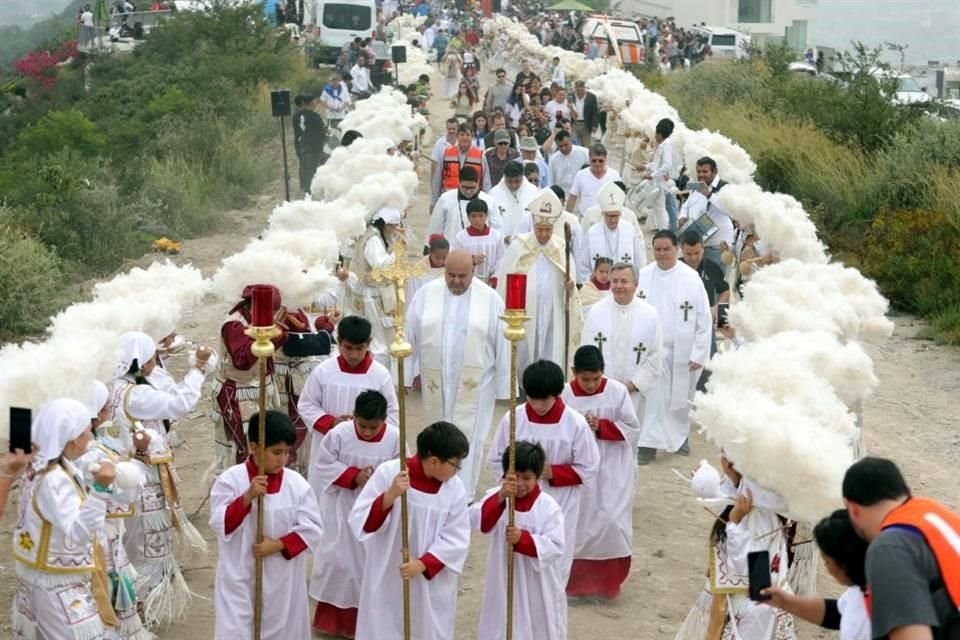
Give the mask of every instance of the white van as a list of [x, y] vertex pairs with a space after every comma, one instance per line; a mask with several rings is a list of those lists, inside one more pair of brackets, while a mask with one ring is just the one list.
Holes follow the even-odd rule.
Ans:
[[319, 32], [315, 50], [325, 59], [335, 63], [340, 50], [355, 38], [374, 38], [376, 34], [376, 7], [375, 0], [320, 0], [316, 6], [316, 26]]
[[712, 53], [712, 57], [716, 59], [740, 59], [746, 57], [751, 40], [749, 35], [729, 28], [712, 26], [695, 26], [689, 29], [698, 35], [706, 37]]

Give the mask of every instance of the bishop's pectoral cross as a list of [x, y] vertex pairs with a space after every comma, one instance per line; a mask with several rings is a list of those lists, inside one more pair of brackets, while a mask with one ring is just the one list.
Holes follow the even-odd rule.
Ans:
[[601, 333], [603, 332], [598, 332], [594, 339], [593, 339], [602, 353], [603, 349], [603, 345], [608, 339]]
[[685, 301], [680, 307], [684, 314], [684, 322], [688, 322], [688, 312], [694, 308], [692, 307], [688, 301]]
[[626, 253], [620, 258], [621, 262], [628, 263], [632, 263], [632, 257], [630, 254]]
[[639, 365], [644, 353], [648, 350], [646, 348], [641, 341], [633, 350], [635, 351], [636, 355], [636, 365]]

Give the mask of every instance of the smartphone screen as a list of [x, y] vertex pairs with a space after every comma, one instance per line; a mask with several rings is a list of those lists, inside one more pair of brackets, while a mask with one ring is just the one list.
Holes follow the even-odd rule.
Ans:
[[10, 429], [9, 448], [10, 452], [14, 452], [18, 449], [22, 450], [26, 453], [32, 453], [31, 436], [31, 425], [32, 419], [31, 410], [27, 408], [11, 407], [9, 415], [10, 419]]
[[749, 596], [752, 601], [761, 601], [768, 600], [769, 596], [762, 595], [761, 591], [772, 586], [771, 581], [769, 551], [763, 551], [749, 552], [747, 556], [749, 583]]
[[699, 192], [701, 189], [701, 182], [691, 181], [687, 183], [686, 188], [688, 192]]
[[721, 328], [728, 326], [728, 319], [729, 303], [718, 303], [717, 326]]

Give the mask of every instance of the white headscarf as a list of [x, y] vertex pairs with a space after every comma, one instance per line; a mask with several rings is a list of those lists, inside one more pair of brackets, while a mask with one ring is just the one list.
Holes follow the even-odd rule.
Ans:
[[156, 354], [156, 345], [153, 339], [145, 333], [139, 332], [129, 332], [121, 335], [121, 358], [114, 373], [114, 379], [122, 378], [128, 373], [133, 362], [135, 359], [141, 368]]
[[102, 382], [98, 380], [94, 380], [92, 386], [88, 408], [90, 412], [90, 416], [91, 420], [97, 418], [100, 412], [106, 404], [109, 397], [109, 391], [106, 385]]
[[51, 461], [60, 457], [67, 443], [79, 437], [90, 425], [89, 408], [77, 400], [62, 398], [51, 401], [42, 407], [32, 426], [32, 441], [39, 444], [39, 450], [35, 452], [32, 463], [34, 470], [43, 470]]
[[372, 221], [374, 222], [379, 219], [384, 221], [385, 224], [399, 225], [402, 221], [402, 212], [398, 209], [390, 207], [383, 207], [374, 214]]

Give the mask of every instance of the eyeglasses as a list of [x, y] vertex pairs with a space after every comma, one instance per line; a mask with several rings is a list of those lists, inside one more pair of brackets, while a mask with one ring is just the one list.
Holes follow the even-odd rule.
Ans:
[[458, 471], [462, 469], [462, 465], [460, 460], [445, 460], [444, 462], [450, 465], [456, 469]]

